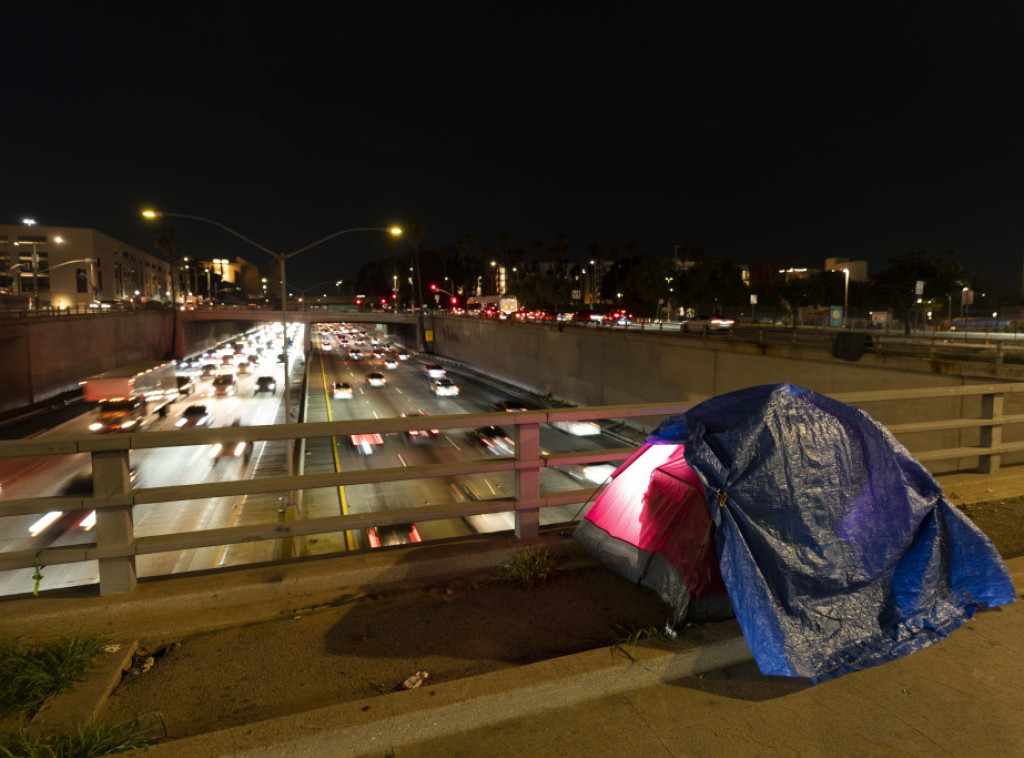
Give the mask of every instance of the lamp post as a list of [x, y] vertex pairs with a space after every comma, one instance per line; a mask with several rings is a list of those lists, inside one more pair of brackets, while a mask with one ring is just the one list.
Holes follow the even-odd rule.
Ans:
[[[37, 248], [39, 242], [33, 239], [30, 243], [25, 243], [18, 241], [12, 242], [15, 247], [25, 244], [31, 244], [32, 248], [31, 259], [31, 267], [33, 279], [33, 288], [34, 306], [38, 311], [40, 295], [39, 284], [39, 262]], [[26, 218], [22, 222], [31, 227], [37, 223], [32, 219]], [[64, 239], [59, 235], [54, 237], [55, 244], [64, 244]], [[19, 281], [19, 294], [21, 294], [20, 279]], [[24, 264], [15, 264], [23, 268]], [[50, 267], [46, 268], [49, 272]], [[43, 244], [46, 244], [46, 239]]]
[[848, 294], [850, 272], [848, 268], [843, 268], [842, 270], [844, 274], [844, 300], [843, 323], [843, 328], [847, 327]]
[[[282, 349], [284, 361], [284, 387], [285, 423], [291, 424], [290, 384], [288, 351], [286, 262], [297, 255], [344, 234], [363, 231], [382, 231], [397, 237], [403, 233], [400, 227], [356, 227], [338, 231], [288, 253], [278, 253], [254, 241], [221, 223], [207, 218], [194, 215], [146, 210], [142, 214], [145, 218], [152, 219], [164, 217], [190, 219], [203, 222], [215, 226], [244, 241], [267, 254], [279, 264], [281, 277], [282, 327]], [[286, 467], [288, 476], [293, 476], [293, 440], [288, 440], [286, 448]], [[288, 506], [293, 505], [293, 490], [288, 489]]]
[[80, 263], [89, 263], [89, 278], [88, 285], [91, 292], [94, 303], [99, 289], [95, 286], [94, 265], [98, 262], [98, 258], [82, 258], [62, 262], [48, 268], [49, 272], [65, 266]]

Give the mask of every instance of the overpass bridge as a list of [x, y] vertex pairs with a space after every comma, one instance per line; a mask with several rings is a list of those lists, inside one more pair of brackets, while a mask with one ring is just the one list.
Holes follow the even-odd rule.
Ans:
[[[188, 430], [67, 439], [0, 441], [0, 459], [89, 454], [93, 483], [92, 496], [73, 495], [0, 500], [0, 518], [53, 511], [97, 513], [93, 540], [82, 544], [0, 553], [0, 571], [98, 561], [100, 594], [132, 593], [137, 581], [136, 558], [143, 555], [269, 540], [284, 548], [277, 554], [283, 558], [293, 554], [287, 546], [299, 538], [387, 525], [513, 512], [516, 537], [526, 538], [538, 535], [540, 510], [557, 506], [587, 504], [601, 488], [549, 491], [542, 489], [541, 471], [552, 468], [624, 460], [636, 447], [552, 454], [540, 450], [540, 425], [572, 420], [650, 420], [684, 412], [688, 405], [676, 403], [651, 403], [619, 406], [550, 409], [512, 413], [463, 414], [431, 417], [431, 427], [449, 429], [500, 423], [515, 428], [515, 454], [506, 458], [475, 459], [410, 466], [315, 473], [288, 472], [283, 476], [154, 488], [135, 488], [131, 482], [132, 454], [142, 450], [243, 441], [270, 440], [289, 444], [314, 438], [399, 432], [423, 426], [415, 417]], [[505, 471], [513, 476], [513, 492], [483, 499], [420, 505], [409, 502], [389, 511], [309, 518], [296, 506], [275, 522], [138, 537], [134, 532], [133, 509], [144, 504], [162, 505], [233, 495], [297, 492], [362, 484], [470, 475]], [[895, 424], [888, 427], [930, 470], [971, 470], [996, 474], [1005, 460], [1024, 452], [1024, 442], [1019, 440], [1024, 414], [1004, 414], [1007, 401], [1024, 396], [1024, 383], [986, 385], [834, 394], [835, 399], [862, 407], [954, 407], [961, 410], [945, 418]], [[943, 448], [913, 440], [932, 440], [935, 434], [952, 430], [974, 436], [976, 443]], [[972, 407], [972, 400], [983, 410], [977, 417], [962, 413], [962, 409]], [[1007, 441], [1003, 433], [1012, 429], [1018, 441]]]
[[[424, 314], [433, 352], [532, 392], [567, 399], [581, 406], [511, 414], [466, 414], [432, 417], [431, 426], [448, 429], [499, 423], [514, 427], [518, 443], [512, 458], [311, 474], [298, 470], [271, 477], [173, 487], [137, 488], [130, 483], [131, 459], [136, 451], [229, 441], [276, 441], [282, 443], [363, 433], [384, 434], [409, 430], [415, 422], [400, 418], [341, 421], [59, 440], [24, 440], [0, 443], [0, 457], [90, 455], [94, 486], [93, 497], [71, 496], [0, 501], [0, 517], [46, 512], [97, 510], [96, 538], [90, 543], [37, 551], [0, 553], [0, 569], [31, 569], [41, 557], [46, 565], [99, 561], [102, 594], [130, 592], [136, 584], [136, 557], [220, 545], [273, 542], [284, 556], [299, 538], [392, 524], [511, 512], [520, 538], [536, 534], [541, 510], [584, 503], [594, 494], [593, 488], [548, 493], [540, 488], [542, 470], [624, 459], [634, 448], [551, 456], [539, 450], [539, 426], [565, 420], [613, 419], [646, 431], [665, 415], [676, 414], [712, 395], [755, 384], [788, 380], [863, 408], [883, 423], [936, 475], [960, 471], [997, 472], [1001, 466], [1024, 461], [1024, 387], [1021, 364], [942, 354], [943, 344], [903, 345], [886, 352], [878, 342], [856, 363], [835, 357], [820, 341], [815, 345], [801, 333], [762, 332], [757, 339], [687, 337], [661, 329], [630, 331], [488, 321]], [[500, 471], [514, 478], [513, 490], [500, 497], [420, 506], [410, 503], [387, 513], [342, 514], [308, 519], [297, 507], [279, 522], [140, 537], [134, 534], [133, 508], [232, 495], [302, 492], [314, 489], [446, 477], [461, 477]], [[80, 357], [104, 338], [125, 353], [150, 343], [165, 348], [173, 327], [165, 312], [141, 313], [125, 321], [125, 314], [80, 317], [88, 328], [71, 327], [68, 317], [38, 322], [47, 359], [65, 371], [64, 356]], [[209, 312], [181, 312], [179, 325], [215, 334], [219, 324], [229, 333], [241, 324], [277, 320], [282, 311], [220, 309]], [[410, 314], [309, 312], [295, 314], [300, 321], [342, 320], [389, 324], [401, 334], [414, 334], [418, 318]], [[0, 328], [0, 353], [26, 338], [4, 339], [11, 334]], [[51, 343], [54, 321], [65, 336]]]

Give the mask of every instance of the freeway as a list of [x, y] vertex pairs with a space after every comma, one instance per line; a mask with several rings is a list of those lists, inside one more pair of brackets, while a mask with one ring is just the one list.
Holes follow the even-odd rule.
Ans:
[[[258, 442], [248, 456], [212, 457], [209, 445], [135, 451], [131, 453], [133, 486], [145, 488], [209, 482], [251, 475], [257, 467], [277, 462], [280, 474], [284, 471], [284, 444]], [[284, 370], [268, 352], [250, 374], [237, 376], [237, 392], [228, 396], [212, 395], [213, 377], [200, 378], [195, 371], [195, 391], [178, 399], [164, 419], [153, 414], [147, 431], [171, 431], [183, 421], [183, 413], [190, 405], [206, 405], [211, 418], [207, 423], [212, 428], [236, 424], [273, 424], [277, 418], [282, 393], [254, 395], [256, 376], [272, 375], [280, 386]], [[7, 499], [87, 493], [91, 491], [89, 455], [34, 459], [11, 459], [3, 462], [2, 497]], [[142, 536], [229, 526], [242, 505], [238, 498], [216, 498], [208, 500], [135, 506], [133, 515], [136, 534]], [[0, 551], [35, 549], [91, 542], [91, 520], [69, 519], [66, 515], [47, 526], [35, 526], [39, 516], [7, 517], [0, 523]], [[137, 566], [140, 577], [208, 568], [222, 562], [224, 547], [138, 557]], [[54, 566], [43, 569], [46, 589], [98, 582], [98, 563], [92, 562]], [[0, 572], [0, 595], [16, 594], [33, 588], [32, 569]], [[92, 415], [87, 413], [47, 430], [41, 436], [59, 438], [88, 436]]]
[[[434, 357], [414, 354], [400, 361], [401, 348], [382, 326], [351, 328], [339, 324], [313, 326], [308, 368], [297, 350], [290, 351], [293, 389], [300, 386], [304, 370], [308, 369], [305, 419], [315, 421], [487, 412], [502, 400], [541, 408], [536, 401], [471, 371], [451, 367], [447, 375], [460, 390], [457, 396], [438, 396], [424, 368]], [[426, 418], [422, 435], [392, 434], [369, 440], [325, 439], [308, 441], [301, 463], [306, 473], [419, 465], [512, 454], [507, 444], [486, 444], [468, 430], [450, 429], [431, 434]], [[511, 472], [369, 484], [301, 492], [299, 500], [301, 516], [307, 518], [513, 496], [514, 481]], [[143, 488], [282, 475], [285, 470], [285, 442], [257, 443], [247, 457], [213, 460], [208, 446], [132, 451], [133, 486]], [[211, 397], [212, 378], [198, 379], [196, 395], [178, 399], [167, 418], [153, 420], [148, 430], [171, 430], [182, 421], [184, 408], [201, 401], [212, 414], [211, 427], [282, 423], [283, 366], [273, 362], [277, 348], [269, 350], [252, 375], [237, 376], [237, 395]], [[177, 533], [239, 525], [271, 523], [285, 517], [283, 493], [135, 506], [134, 523], [137, 536]], [[308, 537], [298, 549], [304, 554], [316, 554], [513, 529], [511, 512]], [[7, 461], [0, 473], [3, 499], [66, 494], [88, 477], [90, 462], [85, 454], [47, 459]], [[140, 578], [272, 560], [280, 555], [280, 543], [258, 542], [139, 556], [136, 567]], [[33, 535], [29, 532], [38, 517], [6, 517], [0, 525], [0, 551], [37, 549], [92, 541], [88, 524], [61, 518]], [[570, 431], [542, 427], [541, 449], [551, 452], [616, 448], [624, 443], [585, 425]], [[41, 588], [52, 589], [98, 582], [97, 562], [44, 567]], [[542, 490], [550, 492], [576, 489], [592, 484], [581, 467], [542, 470]], [[0, 572], [0, 595], [32, 591], [33, 569]], [[88, 435], [89, 413], [46, 430], [45, 435], [62, 438]], [[541, 523], [561, 523], [575, 518], [578, 508], [562, 507], [542, 510]], [[255, 395], [255, 376], [274, 376], [279, 391]], [[351, 397], [335, 396], [331, 389], [335, 381], [352, 387]], [[374, 372], [384, 375], [385, 386], [367, 380]], [[260, 330], [268, 341], [273, 339], [271, 326]], [[365, 358], [349, 354], [350, 348], [362, 348]], [[296, 324], [295, 344], [306, 339]], [[611, 467], [603, 466], [596, 477], [603, 478]], [[375, 356], [372, 349], [391, 344]]]
[[[384, 362], [390, 351], [377, 358], [368, 353], [373, 345], [353, 345], [353, 340], [321, 328], [313, 356], [307, 412], [309, 420], [343, 420], [425, 415], [426, 435], [385, 434], [377, 444], [357, 446], [350, 440], [332, 440], [330, 449], [320, 448], [307, 457], [307, 471], [312, 463], [316, 470], [345, 470], [411, 466], [513, 454], [507, 443], [491, 446], [480, 441], [470, 429], [429, 432], [429, 415], [494, 412], [496, 403], [511, 400], [524, 407], [542, 407], [537, 401], [468, 370], [449, 368], [446, 373], [459, 390], [458, 396], [439, 396], [431, 390], [431, 381], [424, 369], [430, 364], [431, 356], [413, 356], [408, 360]], [[348, 513], [379, 512], [386, 509], [471, 500], [484, 500], [513, 496], [514, 481], [511, 472], [351, 486], [331, 497], [315, 499], [305, 515], [315, 517]], [[425, 522], [415, 526], [420, 538], [427, 540], [461, 536], [473, 533], [509, 530], [514, 526], [511, 512], [451, 520]], [[599, 428], [580, 425], [577, 430], [588, 434], [582, 436], [551, 428], [541, 429], [541, 448], [549, 453], [622, 447], [622, 442], [600, 433]], [[541, 488], [547, 492], [571, 490], [588, 484], [578, 466], [541, 471]], [[550, 508], [541, 512], [541, 524], [568, 522], [576, 516], [578, 508]], [[334, 551], [343, 535], [320, 535], [307, 552]], [[352, 397], [333, 397], [330, 388], [336, 381], [353, 387]], [[366, 377], [377, 372], [385, 376], [387, 387], [372, 386]], [[400, 535], [389, 529], [393, 541], [409, 541], [410, 526]], [[363, 349], [364, 358], [352, 359], [350, 348]], [[347, 535], [359, 547], [362, 535]], [[385, 333], [376, 338], [383, 344], [389, 341]]]

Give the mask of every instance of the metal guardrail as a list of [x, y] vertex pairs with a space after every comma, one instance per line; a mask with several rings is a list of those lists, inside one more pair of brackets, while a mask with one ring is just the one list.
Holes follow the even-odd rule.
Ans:
[[[513, 511], [518, 538], [537, 535], [540, 508], [584, 503], [595, 494], [594, 488], [553, 493], [541, 492], [540, 473], [543, 468], [623, 460], [634, 452], [634, 448], [550, 454], [540, 452], [540, 425], [557, 421], [653, 418], [682, 413], [691, 406], [670, 403], [538, 410], [515, 413], [466, 414], [430, 417], [430, 428], [449, 429], [498, 424], [515, 427], [515, 457], [403, 467], [264, 478], [167, 487], [132, 489], [130, 482], [130, 453], [135, 450], [244, 441], [294, 440], [371, 433], [390, 433], [422, 428], [423, 419], [405, 418], [154, 432], [69, 439], [0, 441], [0, 458], [63, 455], [90, 453], [92, 457], [93, 495], [0, 500], [0, 517], [63, 511], [97, 511], [94, 543], [45, 549], [46, 565], [99, 560], [101, 595], [130, 592], [136, 584], [135, 559], [138, 555], [361, 529], [367, 527]], [[512, 497], [397, 509], [385, 512], [336, 516], [136, 538], [131, 513], [135, 505], [251, 494], [495, 472], [513, 472], [516, 486]], [[920, 461], [979, 458], [982, 472], [996, 473], [1002, 454], [1024, 451], [1024, 442], [1003, 443], [1002, 430], [1007, 425], [1024, 424], [1024, 415], [1003, 415], [1005, 396], [1024, 393], [1024, 383], [835, 394], [833, 398], [853, 405], [951, 397], [981, 397], [981, 416], [902, 424], [889, 428], [896, 435], [942, 430], [975, 428], [980, 430], [980, 445], [915, 452]], [[0, 570], [33, 567], [38, 551], [25, 550], [0, 554]]]

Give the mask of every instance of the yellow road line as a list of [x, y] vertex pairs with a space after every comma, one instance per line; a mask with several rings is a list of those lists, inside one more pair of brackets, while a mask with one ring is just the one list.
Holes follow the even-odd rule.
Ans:
[[[333, 417], [327, 385], [326, 375], [323, 361], [321, 356], [321, 370], [327, 408], [328, 421], [333, 421]], [[332, 435], [331, 442], [336, 473], [340, 473], [340, 462], [337, 438]], [[347, 500], [343, 486], [339, 485], [338, 489], [340, 505], [342, 515], [349, 515], [348, 512]], [[347, 550], [354, 550], [354, 545], [351, 532], [346, 530], [345, 535]]]
[[[234, 509], [234, 514], [230, 526], [231, 528], [236, 526], [242, 511], [241, 507], [245, 499], [246, 495], [240, 495]], [[216, 567], [221, 567], [226, 556], [229, 545], [223, 545], [216, 561]]]

